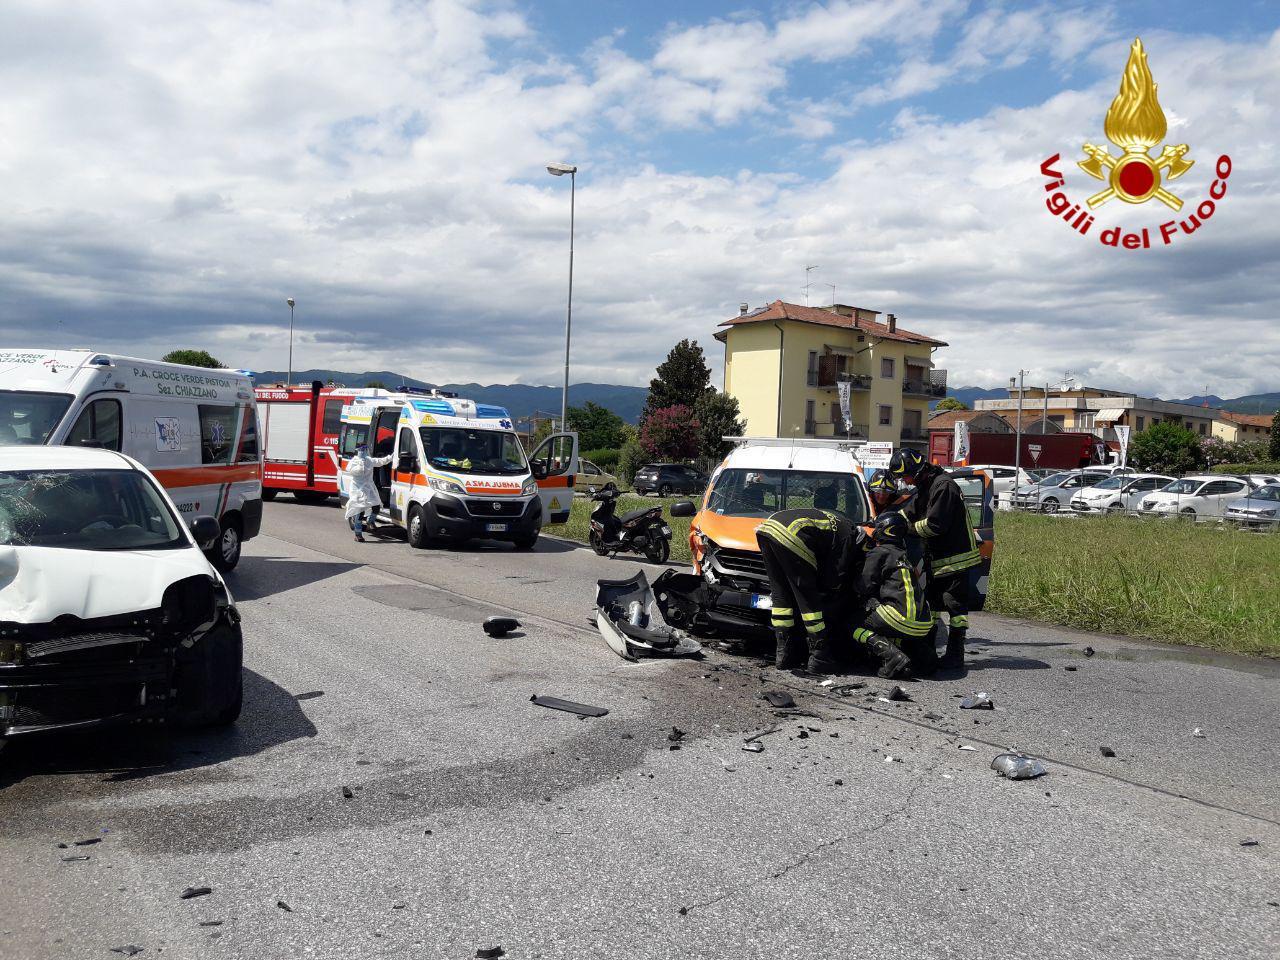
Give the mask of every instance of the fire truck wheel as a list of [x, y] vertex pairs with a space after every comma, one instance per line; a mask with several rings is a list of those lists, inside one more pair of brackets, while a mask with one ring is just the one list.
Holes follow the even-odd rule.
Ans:
[[410, 511], [408, 519], [407, 538], [409, 545], [416, 549], [426, 549], [429, 544], [426, 528], [426, 520], [420, 507], [414, 506]]

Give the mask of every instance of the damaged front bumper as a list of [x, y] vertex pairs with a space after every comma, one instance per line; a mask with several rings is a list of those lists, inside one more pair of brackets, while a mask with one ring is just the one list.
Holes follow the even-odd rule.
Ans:
[[767, 585], [750, 582], [709, 582], [703, 575], [667, 570], [654, 581], [653, 590], [664, 619], [673, 626], [696, 633], [713, 633], [742, 638], [766, 634], [771, 631], [771, 606]]
[[26, 624], [0, 621], [0, 739], [47, 731], [127, 723], [164, 723], [175, 704], [174, 678], [179, 658], [208, 631], [226, 618], [238, 623], [238, 614], [220, 583], [208, 577], [191, 577], [169, 585], [160, 608], [92, 619], [62, 616], [50, 623]]

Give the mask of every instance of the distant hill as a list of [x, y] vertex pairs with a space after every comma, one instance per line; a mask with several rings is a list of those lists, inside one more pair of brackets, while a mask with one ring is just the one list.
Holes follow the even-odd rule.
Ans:
[[1171, 401], [1175, 402], [1202, 405], [1206, 399], [1209, 406], [1240, 413], [1273, 415], [1280, 407], [1280, 391], [1242, 396], [1231, 399], [1224, 399], [1214, 395], [1194, 397]]
[[[379, 382], [392, 389], [401, 385], [426, 388], [435, 387], [476, 401], [505, 407], [517, 419], [527, 417], [538, 411], [558, 414], [561, 402], [561, 387], [519, 384], [432, 384], [389, 371], [351, 372], [313, 369], [293, 372], [292, 379], [295, 384], [318, 380], [356, 387], [366, 386], [369, 382]], [[569, 390], [569, 405], [576, 406], [592, 401], [612, 411], [629, 423], [637, 423], [649, 391], [644, 387], [588, 383], [573, 383]], [[285, 371], [264, 371], [254, 375], [255, 383], [266, 384], [285, 380]]]
[[[948, 388], [947, 397], [959, 400], [972, 409], [976, 400], [983, 399], [1008, 399], [1008, 390], [1004, 388], [997, 388], [991, 389], [975, 387]], [[930, 409], [936, 406], [937, 400], [930, 403]]]

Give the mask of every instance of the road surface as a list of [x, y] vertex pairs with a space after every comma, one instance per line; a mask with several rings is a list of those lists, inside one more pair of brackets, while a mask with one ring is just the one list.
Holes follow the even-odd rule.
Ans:
[[[706, 661], [624, 663], [587, 623], [597, 577], [626, 575], [637, 565], [546, 538], [532, 555], [506, 548], [417, 552], [398, 540], [354, 544], [337, 510], [284, 500], [268, 505], [264, 528], [229, 579], [245, 619], [247, 672], [245, 713], [233, 730], [175, 735], [125, 730], [12, 743], [0, 757], [0, 958], [113, 957], [112, 947], [141, 946], [141, 957], [467, 958], [500, 945], [511, 958], [1035, 957], [1039, 958], [1274, 957], [1280, 949], [1280, 665], [978, 616], [972, 634], [985, 639], [965, 675], [909, 685], [913, 703], [880, 701], [890, 686], [873, 678], [849, 699], [753, 660], [711, 651]], [[988, 768], [993, 757], [1011, 746], [1041, 756], [1050, 774], [1036, 781], [1006, 782]], [[540, 693], [608, 707], [607, 717], [586, 720], [530, 704]], [[514, 612], [525, 625], [518, 636], [491, 640], [478, 624], [494, 612]], [[772, 688], [790, 691], [807, 715], [782, 715], [760, 697]], [[990, 691], [996, 711], [960, 711], [958, 695]], [[741, 751], [744, 738], [776, 726], [759, 755]], [[186, 887], [208, 887], [210, 895], [181, 900]]]

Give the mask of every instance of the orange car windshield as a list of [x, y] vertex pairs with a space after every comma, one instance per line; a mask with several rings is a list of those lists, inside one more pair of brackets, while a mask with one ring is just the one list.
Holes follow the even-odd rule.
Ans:
[[856, 523], [867, 519], [866, 507], [855, 477], [851, 474], [810, 471], [743, 469], [724, 469], [716, 479], [710, 492], [707, 507], [710, 511], [724, 516], [765, 519], [777, 511], [809, 507], [839, 512]]

